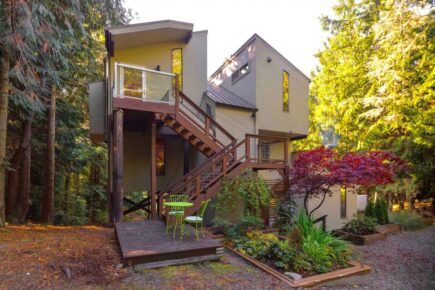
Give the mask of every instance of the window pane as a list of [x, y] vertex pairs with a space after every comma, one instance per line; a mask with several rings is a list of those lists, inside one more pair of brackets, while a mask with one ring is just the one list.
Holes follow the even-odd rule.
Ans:
[[248, 63], [244, 65], [240, 68], [240, 74], [243, 75], [247, 74], [249, 71], [249, 67]]
[[340, 214], [341, 218], [345, 218], [347, 217], [346, 214], [346, 188], [340, 188]]
[[182, 78], [183, 80], [182, 71], [182, 66], [183, 62], [182, 55], [182, 48], [172, 49], [172, 73], [174, 74], [178, 74], [179, 81], [178, 85], [180, 90], [184, 89], [183, 88], [182, 85], [183, 83]]
[[239, 70], [236, 70], [232, 75], [232, 81], [233, 83], [239, 79]]
[[283, 111], [285, 112], [289, 112], [289, 76], [288, 72], [284, 71], [283, 72], [283, 85], [282, 83], [283, 89], [282, 97], [283, 107]]
[[134, 97], [142, 97], [143, 95], [142, 84], [142, 72], [139, 70], [127, 68], [122, 68], [123, 74], [122, 92], [123, 96]]
[[164, 139], [157, 139], [156, 144], [156, 175], [159, 176], [164, 176], [165, 174], [165, 146]]

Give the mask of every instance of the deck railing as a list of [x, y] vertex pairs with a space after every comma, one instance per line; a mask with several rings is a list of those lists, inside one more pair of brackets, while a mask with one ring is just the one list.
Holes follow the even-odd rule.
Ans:
[[170, 73], [152, 70], [143, 67], [115, 62], [114, 67], [115, 71], [114, 84], [114, 97], [140, 98], [144, 101], [156, 102], [173, 104], [175, 107], [175, 114], [180, 114], [187, 118], [206, 135], [221, 146], [222, 148], [230, 144], [236, 139], [181, 91], [178, 86], [178, 76]]
[[[200, 166], [190, 172], [174, 184], [167, 188], [159, 194], [159, 208], [162, 208], [163, 201], [169, 195], [175, 193], [188, 195], [191, 201], [199, 200], [199, 195], [204, 192], [228, 174], [238, 166], [244, 163], [255, 164], [259, 165], [262, 163], [273, 163], [278, 166], [282, 166], [283, 171], [288, 167], [288, 142], [286, 138], [250, 134], [246, 134], [246, 138], [238, 143], [233, 142]], [[260, 152], [257, 146], [265, 146], [264, 144], [272, 145], [276, 147], [274, 154], [275, 159], [269, 158], [267, 159], [259, 157]]]
[[174, 86], [175, 82], [175, 74], [148, 69], [143, 67], [115, 62], [114, 67], [114, 96], [119, 97], [138, 98], [149, 101], [169, 103], [175, 104], [175, 98]]

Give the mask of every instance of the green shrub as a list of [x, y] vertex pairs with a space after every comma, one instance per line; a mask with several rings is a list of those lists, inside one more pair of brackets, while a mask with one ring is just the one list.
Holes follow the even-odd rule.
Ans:
[[221, 190], [216, 194], [215, 199], [214, 207], [217, 215], [224, 216], [232, 211], [239, 203], [236, 201], [242, 201], [244, 206], [244, 216], [252, 216], [260, 218], [262, 208], [269, 206], [270, 194], [269, 188], [263, 178], [256, 173], [248, 170], [239, 175], [233, 179], [227, 179], [223, 181]]
[[243, 216], [239, 218], [239, 223], [233, 223], [225, 219], [217, 217], [213, 219], [213, 225], [217, 227], [221, 227], [223, 232], [225, 236], [232, 239], [236, 239], [241, 237], [241, 236], [245, 235], [248, 230], [252, 230], [259, 229], [263, 227], [263, 222], [261, 218], [253, 216]]
[[[264, 234], [258, 231], [250, 232], [235, 241], [235, 245], [236, 249], [261, 261], [271, 264], [280, 269], [287, 271], [289, 270], [307, 274], [327, 272], [339, 267], [346, 267], [350, 258], [349, 244], [341, 239], [336, 238], [314, 225], [312, 221], [306, 216], [305, 212], [301, 212], [299, 215], [292, 232], [297, 233], [286, 240], [280, 240], [273, 234]], [[297, 235], [298, 242], [291, 239]]]
[[375, 228], [377, 224], [374, 218], [368, 217], [367, 216], [362, 219], [355, 218], [349, 221], [343, 226], [342, 230], [346, 232], [359, 235], [363, 235], [370, 234], [375, 232]]
[[292, 219], [297, 209], [296, 203], [290, 198], [288, 196], [287, 198], [279, 202], [277, 211], [278, 215], [277, 223], [276, 223], [280, 230], [280, 232], [284, 232], [288, 231], [292, 224]]
[[384, 199], [380, 198], [378, 198], [374, 204], [372, 201], [369, 201], [366, 207], [365, 212], [365, 216], [368, 217], [374, 218], [378, 224], [382, 224], [381, 225], [389, 223], [388, 208], [387, 204]]
[[386, 203], [384, 199], [380, 198], [378, 198], [375, 204], [374, 210], [376, 219], [377, 219], [377, 222], [382, 225], [387, 224], [389, 223], [388, 210], [387, 204]]
[[[317, 227], [304, 212], [301, 212], [298, 217], [296, 225], [298, 228], [302, 235], [302, 252], [305, 257], [305, 262], [308, 262], [313, 270], [318, 273], [322, 273], [330, 271], [335, 267], [342, 267], [347, 266], [350, 256], [349, 244], [341, 239], [337, 238]], [[294, 269], [297, 270], [305, 270], [303, 269]]]
[[365, 209], [365, 216], [368, 217], [375, 218], [374, 208], [374, 204], [373, 201], [369, 200]]
[[391, 221], [400, 224], [404, 230], [411, 231], [420, 229], [424, 227], [424, 224], [421, 216], [411, 211], [403, 210], [402, 211], [396, 212], [391, 214]]

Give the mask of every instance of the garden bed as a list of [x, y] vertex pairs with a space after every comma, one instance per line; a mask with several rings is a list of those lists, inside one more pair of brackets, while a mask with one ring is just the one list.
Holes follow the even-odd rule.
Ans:
[[334, 280], [345, 278], [351, 276], [364, 274], [370, 271], [371, 267], [362, 264], [354, 261], [350, 262], [351, 266], [343, 269], [339, 269], [331, 272], [305, 277], [298, 280], [294, 280], [277, 270], [262, 262], [261, 262], [254, 258], [244, 254], [236, 250], [229, 246], [226, 246], [227, 249], [260, 269], [273, 276], [286, 283], [292, 287], [304, 287], [316, 285], [325, 283], [329, 281]]
[[386, 233], [377, 232], [369, 234], [363, 235], [359, 235], [343, 231], [344, 230], [335, 230], [334, 229], [333, 234], [353, 243], [353, 244], [360, 245], [369, 245], [374, 243], [385, 239], [387, 235]]
[[333, 234], [353, 243], [357, 245], [369, 245], [379, 241], [385, 240], [388, 235], [398, 233], [402, 231], [402, 228], [400, 224], [392, 223], [391, 224], [379, 225], [375, 226], [375, 230], [373, 233], [363, 234], [350, 233], [350, 232], [343, 230], [333, 230]]
[[[206, 229], [213, 239], [218, 239], [223, 240], [226, 238], [224, 233], [223, 235], [223, 232], [222, 227], [210, 227]], [[258, 230], [261, 231], [263, 233], [278, 233], [278, 229], [269, 227], [264, 229]]]
[[392, 223], [390, 224], [380, 225], [376, 226], [376, 231], [380, 233], [383, 233], [387, 235], [398, 233], [402, 232], [402, 228], [400, 224], [396, 223]]

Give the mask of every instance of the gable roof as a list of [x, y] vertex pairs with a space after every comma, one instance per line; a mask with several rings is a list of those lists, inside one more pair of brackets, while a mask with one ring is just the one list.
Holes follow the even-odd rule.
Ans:
[[299, 73], [309, 81], [311, 81], [309, 77], [307, 76], [299, 69], [294, 65], [278, 51], [261, 37], [258, 34], [254, 33], [236, 52], [231, 55], [229, 59], [228, 59], [211, 75], [210, 75], [209, 79], [211, 79], [217, 75], [227, 64], [232, 62], [232, 60], [245, 50], [246, 46], [247, 47], [256, 40], [260, 40], [263, 44], [274, 52], [296, 71]]
[[218, 86], [208, 82], [207, 87], [206, 95], [214, 101], [215, 103], [223, 105], [228, 106], [246, 109], [255, 111], [259, 110], [255, 106], [240, 97], [228, 90], [221, 86]]

